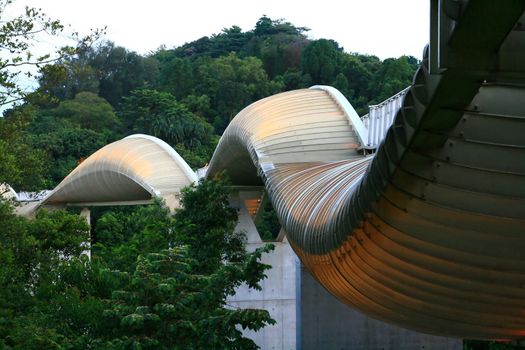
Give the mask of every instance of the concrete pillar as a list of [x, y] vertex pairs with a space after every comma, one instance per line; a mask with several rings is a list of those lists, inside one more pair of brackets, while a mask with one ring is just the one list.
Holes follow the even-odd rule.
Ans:
[[[254, 341], [262, 350], [292, 350], [297, 348], [296, 343], [297, 308], [296, 297], [296, 257], [286, 239], [270, 243], [275, 244], [275, 250], [262, 256], [262, 262], [273, 267], [266, 271], [267, 278], [261, 282], [262, 291], [250, 289], [245, 285], [240, 286], [237, 290], [236, 294], [228, 299], [228, 304], [236, 308], [251, 308], [266, 309], [278, 324], [265, 327], [257, 332], [243, 330], [243, 334]], [[236, 230], [245, 232], [247, 238], [246, 249], [252, 251], [266, 244], [261, 238], [250, 214], [244, 203], [249, 202], [261, 195], [261, 191], [241, 191], [232, 194], [231, 202], [232, 206], [239, 209], [239, 219]]]
[[180, 202], [179, 195], [177, 194], [172, 193], [162, 196], [162, 197], [171, 214], [174, 214], [177, 209], [180, 208]]
[[[82, 208], [80, 214], [81, 217], [84, 218], [91, 232], [91, 222], [90, 209], [88, 208]], [[81, 254], [86, 255], [91, 261], [91, 243], [90, 245], [91, 239], [91, 234], [87, 242], [84, 242], [83, 247], [84, 245], [85, 249]]]

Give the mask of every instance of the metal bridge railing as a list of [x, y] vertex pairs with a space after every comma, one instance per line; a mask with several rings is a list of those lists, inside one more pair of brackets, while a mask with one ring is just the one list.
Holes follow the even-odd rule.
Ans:
[[369, 113], [365, 115], [361, 118], [368, 132], [368, 141], [367, 148], [377, 148], [378, 146], [384, 138], [388, 129], [392, 124], [397, 111], [401, 108], [404, 97], [409, 90], [409, 86], [403, 90], [384, 101], [376, 105], [369, 106]]

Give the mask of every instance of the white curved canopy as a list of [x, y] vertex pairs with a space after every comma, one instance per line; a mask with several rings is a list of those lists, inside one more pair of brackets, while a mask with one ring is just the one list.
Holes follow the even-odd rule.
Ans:
[[[258, 185], [262, 184], [258, 174], [271, 170], [278, 164], [336, 161], [362, 158], [357, 151], [361, 144], [359, 136], [348, 114], [327, 89], [315, 89], [296, 90], [282, 93], [260, 100], [243, 109], [232, 121], [224, 133], [210, 163], [207, 174], [210, 176], [225, 169], [235, 185]], [[351, 110], [354, 109], [346, 102]]]
[[112, 143], [102, 148], [89, 157], [75, 169], [41, 202], [43, 204], [92, 205], [129, 204], [149, 200], [156, 196], [163, 196], [179, 193], [181, 188], [196, 182], [197, 178], [194, 172], [172, 147], [160, 139], [147, 135], [137, 134]]

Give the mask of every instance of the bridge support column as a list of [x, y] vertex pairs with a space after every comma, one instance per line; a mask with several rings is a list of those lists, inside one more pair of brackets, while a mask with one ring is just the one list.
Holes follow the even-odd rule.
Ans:
[[[243, 334], [254, 341], [262, 349], [289, 350], [298, 348], [296, 344], [296, 331], [297, 319], [295, 274], [296, 274], [297, 259], [284, 235], [279, 235], [276, 240], [271, 242], [275, 247], [274, 251], [263, 255], [262, 262], [271, 266], [266, 272], [267, 278], [261, 282], [262, 291], [250, 289], [244, 284], [237, 289], [236, 294], [228, 299], [228, 304], [233, 307], [266, 309], [278, 324], [265, 327], [257, 332], [244, 329]], [[262, 188], [245, 188], [231, 193], [230, 204], [239, 211], [239, 219], [236, 230], [246, 232], [246, 249], [251, 252], [267, 243], [261, 239], [253, 220], [257, 215], [257, 207], [262, 194]]]
[[[86, 222], [89, 227], [90, 233], [91, 231], [91, 222], [90, 209], [86, 207], [81, 210], [79, 215], [83, 218], [84, 218]], [[86, 249], [81, 253], [85, 255], [90, 259], [92, 259], [91, 258], [91, 233], [88, 241], [83, 244]]]

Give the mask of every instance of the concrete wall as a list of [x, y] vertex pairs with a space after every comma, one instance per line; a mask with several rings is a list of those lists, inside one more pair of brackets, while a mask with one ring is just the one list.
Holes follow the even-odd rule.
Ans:
[[373, 319], [341, 303], [330, 294], [302, 267], [300, 289], [301, 299], [300, 339], [297, 347], [306, 350], [314, 349], [333, 350], [401, 350], [462, 350], [462, 340], [428, 335], [404, 329]]
[[268, 278], [263, 281], [262, 286], [262, 291], [257, 291], [243, 286], [239, 288], [236, 295], [230, 299], [229, 303], [231, 306], [243, 308], [258, 308], [268, 310], [272, 318], [276, 320], [277, 324], [269, 326], [258, 332], [246, 330], [244, 334], [251, 339], [264, 350], [292, 350], [297, 348], [296, 343], [296, 321], [295, 274], [295, 264], [294, 257], [289, 245], [285, 243], [274, 243], [276, 247], [275, 251], [263, 258], [263, 262], [272, 265], [272, 269], [267, 272]]

